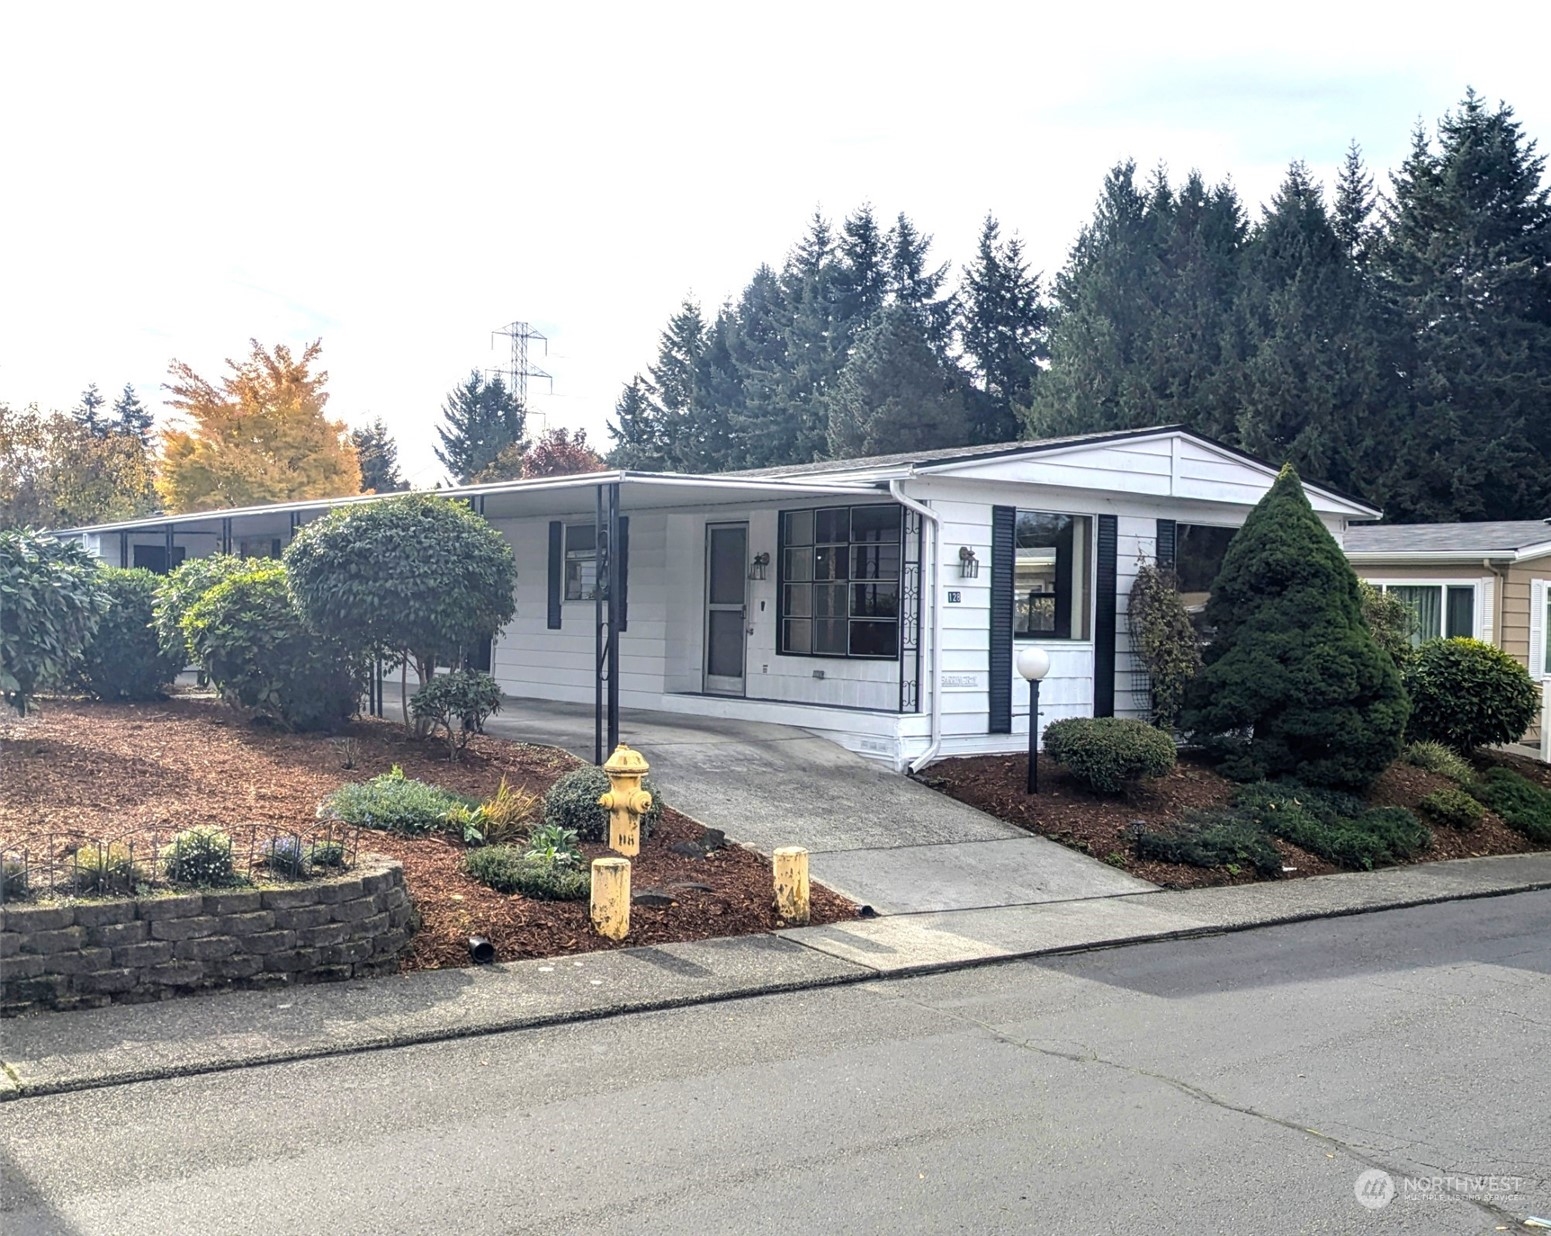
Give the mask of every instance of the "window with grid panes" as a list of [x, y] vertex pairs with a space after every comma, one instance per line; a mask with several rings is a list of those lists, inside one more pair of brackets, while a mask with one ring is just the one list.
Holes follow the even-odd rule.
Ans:
[[901, 574], [901, 508], [890, 505], [783, 511], [780, 520], [780, 579], [778, 651], [783, 654], [892, 660], [899, 654], [899, 594]]

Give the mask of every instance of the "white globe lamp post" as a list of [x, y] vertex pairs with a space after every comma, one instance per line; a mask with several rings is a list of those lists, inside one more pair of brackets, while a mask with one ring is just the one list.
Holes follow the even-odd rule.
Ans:
[[1048, 674], [1051, 662], [1048, 653], [1041, 647], [1026, 644], [1017, 654], [1015, 662], [1017, 673], [1029, 683], [1030, 693], [1028, 767], [1026, 792], [1031, 795], [1038, 792], [1038, 765], [1037, 761], [1039, 702], [1040, 681]]

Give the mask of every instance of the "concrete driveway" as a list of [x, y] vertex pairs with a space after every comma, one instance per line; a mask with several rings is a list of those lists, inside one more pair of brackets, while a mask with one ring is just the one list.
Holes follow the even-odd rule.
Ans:
[[[1006, 824], [851, 753], [812, 732], [785, 726], [628, 709], [621, 716], [621, 740], [642, 751], [668, 804], [764, 853], [779, 845], [801, 845], [809, 849], [812, 877], [881, 913], [908, 913], [1036, 903], [1147, 892], [1156, 887], [1086, 856]], [[591, 706], [509, 698], [485, 727], [491, 735], [563, 747], [588, 760], [592, 759], [593, 713]]]

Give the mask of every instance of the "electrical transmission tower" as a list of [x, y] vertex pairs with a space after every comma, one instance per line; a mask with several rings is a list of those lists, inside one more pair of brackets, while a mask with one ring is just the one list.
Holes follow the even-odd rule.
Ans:
[[542, 379], [550, 382], [550, 393], [553, 394], [553, 376], [546, 371], [533, 365], [530, 359], [530, 344], [535, 341], [543, 343], [543, 354], [547, 357], [547, 337], [523, 321], [514, 321], [492, 332], [492, 348], [498, 336], [510, 340], [510, 365], [505, 369], [495, 369], [490, 372], [500, 375], [522, 404], [527, 408], [527, 387], [529, 378]]

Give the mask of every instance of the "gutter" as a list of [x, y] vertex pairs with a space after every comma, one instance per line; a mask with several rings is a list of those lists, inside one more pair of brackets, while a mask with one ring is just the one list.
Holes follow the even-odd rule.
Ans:
[[932, 677], [929, 714], [930, 740], [925, 752], [907, 765], [908, 772], [917, 772], [936, 757], [941, 744], [941, 726], [942, 722], [940, 649], [939, 644], [941, 591], [939, 578], [941, 554], [941, 518], [928, 506], [903, 494], [901, 478], [888, 481], [890, 495], [899, 503], [929, 522], [932, 529], [931, 544], [931, 569], [928, 578], [930, 590], [930, 641], [927, 645]]

